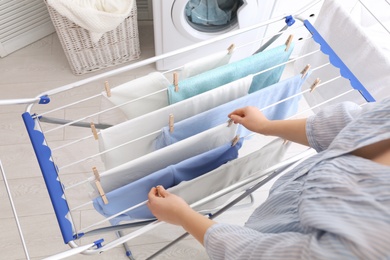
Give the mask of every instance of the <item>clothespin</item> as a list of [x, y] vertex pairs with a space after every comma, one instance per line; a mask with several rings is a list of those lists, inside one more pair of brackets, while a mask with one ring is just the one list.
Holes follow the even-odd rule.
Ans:
[[173, 74], [173, 84], [175, 88], [175, 92], [178, 92], [179, 91], [178, 84], [178, 74], [179, 73], [175, 72]]
[[240, 140], [239, 135], [237, 135], [233, 138], [232, 143], [231, 147], [232, 146], [235, 146], [239, 140], [239, 138]]
[[228, 123], [228, 127], [229, 127], [234, 123], [232, 119], [229, 119], [227, 123]]
[[93, 167], [92, 169], [95, 176], [95, 183], [96, 187], [98, 190], [99, 194], [101, 197], [104, 203], [104, 204], [108, 204], [108, 200], [103, 189], [101, 185], [100, 179], [100, 175], [96, 167]]
[[310, 92], [314, 91], [314, 90], [320, 83], [321, 81], [318, 77], [313, 83], [310, 88]]
[[98, 134], [95, 126], [93, 122], [91, 122], [90, 125], [92, 132], [94, 136], [95, 140], [98, 140]]
[[301, 78], [304, 78], [308, 72], [311, 66], [310, 64], [307, 64], [303, 70], [302, 70], [301, 74], [302, 74]]
[[174, 130], [174, 116], [175, 115], [171, 114], [169, 116], [169, 131], [172, 133]]
[[285, 44], [286, 46], [285, 51], [288, 51], [292, 42], [293, 36], [294, 35], [290, 35], [287, 39], [286, 43]]
[[285, 145], [289, 143], [289, 140], [285, 139], [284, 138], [283, 145]]
[[110, 86], [108, 82], [109, 81], [105, 81], [104, 86], [105, 84], [105, 89], [107, 96], [107, 97], [111, 97], [111, 91]]
[[228, 49], [228, 54], [232, 54], [235, 48], [235, 44], [231, 44], [228, 48], [227, 51]]
[[160, 197], [165, 198], [160, 192], [159, 188], [163, 186], [160, 185], [156, 186], [156, 188], [157, 196]]

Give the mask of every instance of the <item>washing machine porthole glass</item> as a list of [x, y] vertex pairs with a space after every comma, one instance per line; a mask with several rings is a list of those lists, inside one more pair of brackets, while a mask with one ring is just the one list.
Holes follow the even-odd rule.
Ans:
[[213, 33], [223, 31], [237, 24], [237, 11], [243, 4], [243, 0], [189, 0], [185, 7], [184, 13], [187, 23], [193, 28], [198, 31], [208, 33]]

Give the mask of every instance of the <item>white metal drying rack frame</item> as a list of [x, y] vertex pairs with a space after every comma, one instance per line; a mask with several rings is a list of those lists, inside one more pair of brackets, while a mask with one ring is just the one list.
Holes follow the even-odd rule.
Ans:
[[[95, 241], [86, 245], [80, 245], [76, 244], [79, 234], [74, 226], [64, 191], [64, 186], [59, 177], [59, 171], [53, 160], [50, 148], [46, 144], [45, 136], [40, 129], [39, 120], [47, 113], [35, 114], [30, 112], [36, 104], [46, 104], [50, 102], [50, 98], [57, 94], [84, 86], [85, 84], [97, 81], [151, 64], [159, 60], [192, 50], [265, 26], [284, 20], [288, 24], [267, 41], [259, 50], [260, 52], [267, 47], [286, 31], [289, 26], [296, 20], [302, 21], [304, 25], [313, 36], [314, 40], [320, 43], [323, 52], [334, 58], [341, 67], [341, 76], [322, 83], [316, 82], [315, 87], [320, 87], [330, 81], [336, 80], [342, 76], [349, 79], [353, 87], [350, 91], [358, 90], [368, 103], [374, 101], [372, 97], [342, 62], [322, 38], [309, 21], [301, 19], [300, 15], [322, 1], [316, 0], [290, 16], [281, 16], [253, 26], [238, 30], [174, 51], [147, 59], [107, 72], [54, 89], [41, 94], [34, 98], [7, 100], [0, 100], [0, 105], [28, 104], [23, 118], [38, 160], [57, 218], [62, 234], [65, 243], [69, 245], [72, 249], [47, 259], [61, 259], [76, 254], [95, 255], [109, 250], [157, 227], [162, 222], [150, 221], [105, 227], [89, 231], [94, 234], [104, 233], [108, 231], [115, 231], [136, 225], [142, 225], [143, 227], [127, 235], [122, 236], [108, 243], [103, 245], [103, 239]], [[212, 218], [220, 214], [248, 195], [274, 176], [282, 172], [287, 168], [294, 167], [297, 163], [313, 154], [312, 149], [290, 158], [241, 182], [226, 188], [191, 205], [193, 207], [204, 204], [231, 192], [240, 187], [258, 182], [249, 190], [209, 217]], [[68, 122], [64, 121], [54, 122], [61, 124], [61, 127], [74, 126], [85, 126], [84, 120], [89, 119], [84, 117]], [[69, 104], [69, 106], [101, 96], [101, 94]], [[283, 66], [298, 59], [311, 54], [309, 53], [278, 66]], [[93, 117], [105, 111], [101, 111], [88, 116]], [[48, 112], [57, 111], [65, 107], [59, 107]], [[24, 238], [18, 225], [22, 239]], [[102, 124], [101, 128], [108, 127]], [[3, 175], [5, 181], [7, 176]], [[15, 211], [15, 218], [18, 218]], [[10, 193], [7, 189], [10, 198]]]

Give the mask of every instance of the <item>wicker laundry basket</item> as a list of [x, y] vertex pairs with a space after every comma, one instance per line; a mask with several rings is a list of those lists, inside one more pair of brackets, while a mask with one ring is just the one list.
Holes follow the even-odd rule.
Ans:
[[73, 73], [79, 75], [126, 62], [140, 58], [140, 49], [138, 29], [136, 0], [129, 16], [114, 30], [105, 33], [96, 44], [92, 42], [89, 32], [85, 29], [77, 25], [65, 17], [60, 15], [54, 8], [47, 4], [48, 10], [62, 46], [68, 60]]

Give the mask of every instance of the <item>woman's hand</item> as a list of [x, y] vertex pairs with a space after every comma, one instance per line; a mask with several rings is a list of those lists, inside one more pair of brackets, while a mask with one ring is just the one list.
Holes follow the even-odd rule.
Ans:
[[298, 143], [308, 146], [309, 144], [306, 134], [306, 118], [290, 120], [271, 120], [267, 119], [264, 115], [258, 108], [252, 106], [248, 106], [236, 110], [230, 113], [228, 116], [234, 123], [242, 125], [251, 131], [254, 132], [265, 135], [270, 135], [275, 136]]
[[262, 134], [266, 134], [266, 129], [270, 121], [268, 120], [258, 108], [250, 106], [248, 106], [236, 110], [230, 113], [228, 116], [234, 123], [243, 125], [245, 127], [251, 131], [256, 132]]
[[193, 210], [183, 199], [167, 191], [162, 187], [162, 186], [158, 186], [151, 189], [148, 195], [149, 200], [147, 204], [149, 208], [153, 214], [158, 220], [167, 222], [168, 223], [182, 226], [186, 231], [192, 235], [203, 245], [204, 241], [204, 236], [208, 228], [215, 224], [215, 222]]
[[150, 191], [148, 195], [148, 201], [147, 205], [152, 213], [157, 219], [171, 224], [178, 225], [182, 225], [182, 221], [184, 216], [187, 212], [192, 210], [186, 202], [181, 198], [171, 193], [166, 190], [161, 186], [156, 186], [158, 187], [153, 187]]

